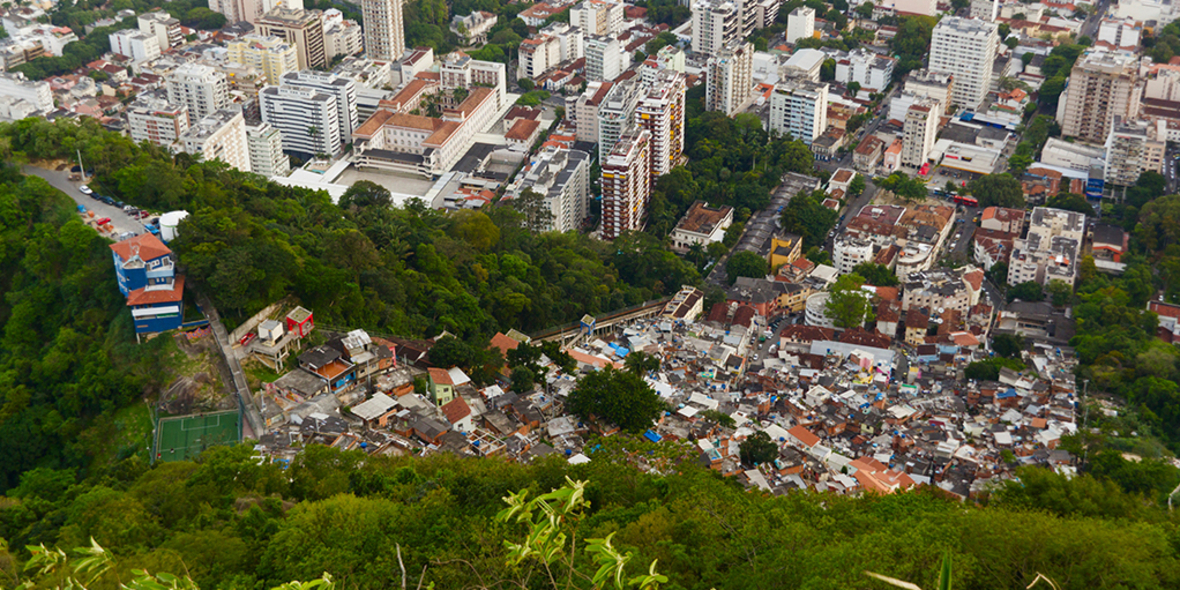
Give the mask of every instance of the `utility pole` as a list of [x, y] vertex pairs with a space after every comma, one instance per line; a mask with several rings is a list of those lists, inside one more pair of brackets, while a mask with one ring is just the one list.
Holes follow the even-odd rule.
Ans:
[[79, 163], [79, 167], [80, 169], [82, 182], [85, 183], [86, 181], [86, 173], [85, 169], [80, 153], [80, 148], [76, 148], [77, 155]]
[[[1084, 387], [1083, 391], [1082, 402], [1085, 407], [1084, 411], [1082, 431], [1085, 432], [1088, 426], [1088, 419], [1089, 407], [1086, 402], [1087, 398], [1086, 394], [1088, 390], [1088, 385], [1089, 379], [1084, 379]], [[1085, 444], [1083, 448], [1083, 466], [1086, 462], [1088, 457], [1088, 449], [1089, 445]]]

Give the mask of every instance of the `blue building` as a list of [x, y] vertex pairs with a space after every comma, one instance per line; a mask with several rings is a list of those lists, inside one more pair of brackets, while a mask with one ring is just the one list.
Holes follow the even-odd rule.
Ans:
[[127, 299], [127, 304], [131, 307], [136, 334], [160, 332], [178, 328], [182, 325], [183, 290], [184, 278], [176, 276], [174, 258], [170, 249], [157, 237], [148, 233], [110, 245], [119, 288]]

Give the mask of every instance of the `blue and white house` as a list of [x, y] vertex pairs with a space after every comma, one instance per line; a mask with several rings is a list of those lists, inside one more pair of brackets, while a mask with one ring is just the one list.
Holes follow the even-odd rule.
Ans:
[[136, 334], [160, 332], [180, 328], [182, 323], [183, 292], [184, 276], [176, 276], [174, 254], [160, 239], [149, 232], [111, 245], [119, 289], [127, 299], [127, 305], [131, 307]]

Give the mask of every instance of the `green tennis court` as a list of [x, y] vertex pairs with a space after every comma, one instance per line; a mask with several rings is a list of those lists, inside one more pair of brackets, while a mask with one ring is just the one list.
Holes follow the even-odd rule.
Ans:
[[239, 411], [234, 410], [221, 412], [198, 414], [185, 416], [161, 418], [156, 429], [156, 438], [155, 461], [178, 461], [192, 459], [211, 446], [238, 443], [241, 436]]

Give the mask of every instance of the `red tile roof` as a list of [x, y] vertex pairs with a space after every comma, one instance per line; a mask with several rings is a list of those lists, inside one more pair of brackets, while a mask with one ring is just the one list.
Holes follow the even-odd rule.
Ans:
[[445, 369], [435, 368], [428, 368], [430, 379], [433, 383], [443, 385], [454, 385], [454, 384], [449, 374]]
[[440, 408], [446, 418], [452, 425], [468, 417], [472, 414], [470, 407], [462, 397], [457, 397]]
[[127, 298], [127, 304], [131, 306], [149, 305], [172, 302], [178, 302], [183, 299], [184, 275], [176, 277], [172, 289], [168, 290], [155, 290], [149, 291], [143, 288], [132, 291]]
[[170, 254], [171, 250], [157, 237], [149, 233], [144, 234], [110, 245], [111, 249], [125, 262], [133, 257], [132, 250], [137, 249], [139, 257], [146, 262]]
[[807, 447], [812, 447], [820, 442], [820, 438], [802, 426], [798, 425], [788, 430], [788, 433]]

